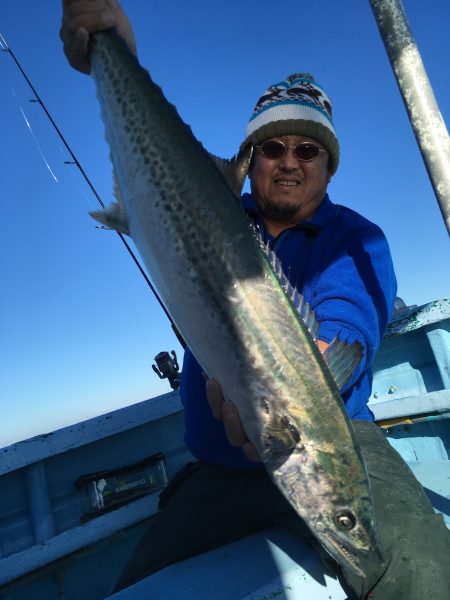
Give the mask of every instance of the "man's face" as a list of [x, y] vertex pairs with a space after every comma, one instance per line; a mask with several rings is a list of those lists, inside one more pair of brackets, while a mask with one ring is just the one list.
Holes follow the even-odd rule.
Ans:
[[[329, 154], [321, 151], [313, 161], [303, 162], [296, 157], [292, 149], [288, 150], [282, 158], [274, 160], [264, 157], [259, 149], [255, 149], [255, 154], [252, 167], [249, 173], [253, 197], [269, 232], [276, 235], [286, 228], [295, 225], [301, 220], [310, 219], [323, 199], [331, 176], [328, 166]], [[312, 138], [294, 135], [269, 138], [283, 142], [287, 146], [296, 146], [304, 142], [310, 142], [323, 149], [322, 145]]]

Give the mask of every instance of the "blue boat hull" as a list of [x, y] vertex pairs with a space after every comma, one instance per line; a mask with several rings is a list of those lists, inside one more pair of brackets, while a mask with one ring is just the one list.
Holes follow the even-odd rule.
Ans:
[[[158, 452], [164, 452], [168, 478], [192, 458], [183, 442], [183, 413], [177, 393], [171, 393], [47, 434], [0, 449], [0, 598], [11, 600], [77, 600], [84, 598], [99, 600], [108, 597], [131, 552], [157, 509], [157, 493], [135, 499], [86, 521], [82, 517], [86, 512], [84, 491], [74, 485], [80, 476], [132, 464]], [[436, 511], [441, 512], [450, 528], [450, 380], [450, 301], [441, 301], [424, 307], [396, 322], [384, 340], [376, 359], [371, 407], [393, 447], [397, 449], [424, 487]], [[342, 600], [346, 597], [339, 584], [326, 570], [316, 553], [285, 530], [270, 529], [211, 552], [174, 565], [119, 593], [113, 598], [204, 599], [229, 599], [306, 598], [313, 600]]]

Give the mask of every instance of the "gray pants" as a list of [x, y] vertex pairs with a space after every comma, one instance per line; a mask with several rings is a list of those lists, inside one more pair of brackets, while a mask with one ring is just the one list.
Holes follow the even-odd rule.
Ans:
[[[284, 526], [305, 541], [316, 543], [309, 530], [274, 485], [264, 470], [244, 471], [198, 462], [187, 466], [176, 476], [163, 493], [160, 512], [153, 519], [149, 529], [139, 543], [116, 586], [115, 592], [169, 565], [238, 539], [273, 525]], [[337, 575], [350, 600], [373, 598], [377, 600], [447, 600], [450, 596], [450, 535], [441, 516], [435, 514], [421, 486], [397, 452], [390, 446], [379, 427], [367, 421], [355, 421], [354, 425], [371, 481], [377, 523], [386, 565], [365, 565], [365, 579], [357, 577], [335, 565]]]

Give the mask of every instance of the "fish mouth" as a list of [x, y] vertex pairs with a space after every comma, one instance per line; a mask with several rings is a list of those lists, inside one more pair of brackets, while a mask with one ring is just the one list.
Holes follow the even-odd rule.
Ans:
[[348, 543], [343, 542], [339, 537], [331, 533], [325, 537], [326, 541], [325, 547], [332, 557], [343, 567], [357, 576], [365, 578], [365, 573], [361, 564], [361, 557], [366, 563], [371, 562], [380, 564], [384, 562], [381, 552], [377, 547], [367, 549], [358, 549], [350, 548]]

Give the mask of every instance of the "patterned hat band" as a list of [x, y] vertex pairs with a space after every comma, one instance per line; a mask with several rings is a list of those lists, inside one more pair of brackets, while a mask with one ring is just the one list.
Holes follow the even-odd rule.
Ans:
[[251, 142], [254, 146], [272, 137], [284, 135], [300, 135], [313, 138], [323, 145], [330, 155], [330, 167], [332, 175], [336, 172], [339, 162], [339, 146], [332, 120], [332, 103], [324, 91], [315, 81], [312, 75], [305, 73], [291, 75], [286, 80], [270, 86], [257, 103], [247, 127], [246, 137], [243, 146]]

